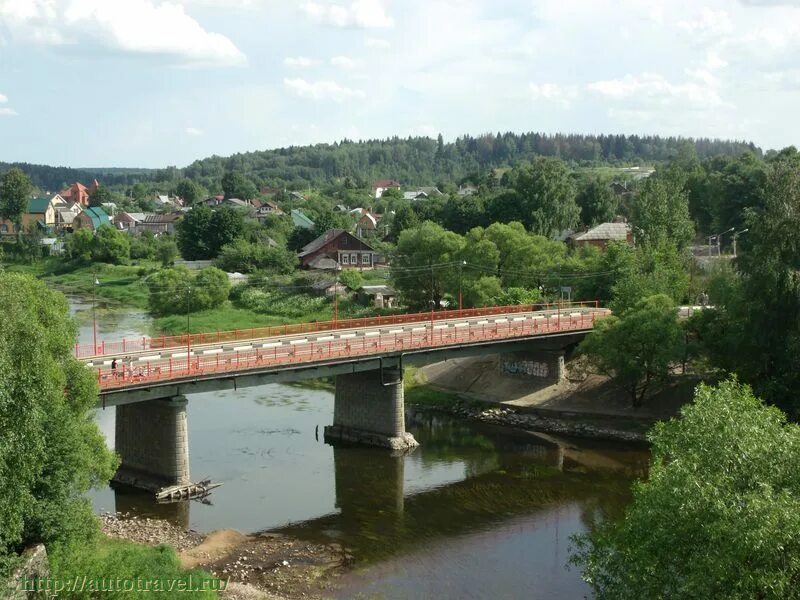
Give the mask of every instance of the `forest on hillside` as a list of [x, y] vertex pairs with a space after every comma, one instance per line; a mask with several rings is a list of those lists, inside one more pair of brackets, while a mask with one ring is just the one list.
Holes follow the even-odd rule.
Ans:
[[426, 185], [442, 183], [459, 183], [484, 176], [488, 170], [497, 167], [511, 167], [539, 156], [553, 156], [577, 166], [648, 164], [663, 162], [676, 157], [683, 146], [693, 145], [699, 159], [721, 156], [735, 156], [748, 151], [761, 156], [761, 149], [750, 142], [714, 139], [627, 135], [598, 135], [521, 133], [500, 133], [460, 137], [446, 144], [442, 138], [416, 137], [361, 141], [344, 140], [336, 143], [299, 146], [237, 154], [227, 157], [214, 156], [199, 160], [184, 168], [168, 167], [164, 169], [78, 169], [21, 163], [0, 163], [0, 173], [15, 165], [29, 175], [36, 186], [44, 190], [56, 191], [75, 181], [88, 182], [96, 178], [109, 186], [128, 186], [138, 183], [173, 182], [184, 176], [209, 189], [218, 189], [225, 171], [240, 171], [257, 185], [283, 186], [296, 189], [348, 178], [354, 187], [366, 187], [375, 178], [393, 178], [405, 185]]

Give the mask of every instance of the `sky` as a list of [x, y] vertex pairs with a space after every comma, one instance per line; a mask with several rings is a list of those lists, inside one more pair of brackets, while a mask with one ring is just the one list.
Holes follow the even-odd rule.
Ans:
[[800, 0], [63, 0], [0, 0], [0, 160], [80, 167], [180, 167], [207, 156], [339, 140], [442, 134], [448, 142], [460, 135], [504, 131], [655, 134], [746, 139], [768, 149], [800, 143]]

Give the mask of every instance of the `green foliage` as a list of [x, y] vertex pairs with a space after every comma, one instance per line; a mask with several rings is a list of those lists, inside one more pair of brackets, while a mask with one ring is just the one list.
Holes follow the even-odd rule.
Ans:
[[100, 207], [104, 203], [109, 203], [114, 202], [114, 196], [111, 190], [105, 186], [98, 186], [91, 194], [89, 199], [90, 201], [90, 206], [95, 207]]
[[16, 552], [28, 544], [41, 542], [48, 543], [71, 540], [86, 541], [98, 530], [86, 494], [89, 488], [106, 484], [115, 471], [116, 462], [90, 415], [99, 395], [93, 373], [71, 356], [76, 334], [75, 324], [69, 317], [68, 305], [64, 297], [30, 276], [0, 272], [0, 374], [0, 427], [4, 433], [0, 440], [0, 557]]
[[91, 246], [91, 257], [93, 261], [114, 264], [124, 264], [129, 260], [131, 247], [130, 236], [125, 233], [119, 231], [108, 225], [103, 225], [95, 232]]
[[304, 317], [304, 320], [324, 309], [328, 303], [325, 298], [303, 294], [293, 294], [277, 291], [264, 290], [256, 288], [250, 288], [242, 293], [239, 303], [242, 306], [259, 313], [272, 314], [278, 314], [290, 319]]
[[[171, 547], [164, 545], [151, 547], [116, 539], [100, 538], [88, 544], [64, 544], [56, 546], [49, 554], [50, 577], [56, 581], [68, 582], [86, 579], [90, 581], [110, 580], [133, 581], [138, 579], [164, 582], [165, 592], [152, 591], [157, 596], [212, 599], [217, 597], [210, 575], [201, 571], [186, 571], [181, 568], [179, 558]], [[87, 588], [84, 592], [76, 591], [67, 597], [77, 600], [89, 600], [99, 597], [122, 600], [133, 595], [122, 589], [108, 592], [91, 591]], [[176, 589], [170, 593], [166, 588], [170, 581], [189, 581], [190, 574], [192, 589], [207, 586], [208, 592], [180, 592]]]
[[183, 199], [185, 206], [193, 206], [198, 200], [202, 199], [202, 195], [204, 194], [204, 190], [192, 180], [184, 178], [175, 185], [174, 191], [177, 196]]
[[18, 168], [12, 168], [5, 172], [0, 179], [0, 217], [12, 221], [18, 234], [21, 233], [21, 227], [22, 215], [27, 209], [27, 205], [33, 190], [33, 186], [30, 179], [23, 171]]
[[418, 226], [419, 220], [416, 213], [408, 203], [406, 203], [397, 208], [392, 221], [390, 232], [390, 236], [393, 241], [397, 241], [404, 230], [406, 230]]
[[220, 306], [227, 301], [230, 290], [230, 284], [226, 274], [222, 271], [214, 267], [201, 270], [195, 275], [187, 269], [182, 267], [162, 269], [146, 278], [149, 291], [149, 308], [152, 314], [159, 316], [206, 310]]
[[161, 263], [162, 267], [169, 267], [173, 265], [175, 260], [179, 255], [178, 247], [174, 239], [169, 236], [163, 235], [158, 237], [155, 246], [154, 257]]
[[199, 260], [216, 258], [223, 246], [231, 243], [238, 238], [242, 236], [245, 228], [244, 216], [238, 210], [226, 206], [218, 207], [213, 211], [205, 205], [201, 205], [188, 212], [178, 226], [177, 233], [177, 241], [182, 257], [187, 260]]
[[222, 247], [221, 251], [216, 261], [218, 266], [225, 271], [232, 272], [250, 273], [261, 270], [272, 273], [287, 274], [293, 272], [297, 265], [297, 258], [295, 253], [279, 247], [271, 247], [264, 243], [254, 243], [240, 238]]
[[683, 188], [684, 182], [678, 177], [668, 175], [662, 176], [655, 174], [647, 179], [636, 196], [633, 206], [632, 222], [635, 228], [637, 244], [656, 246], [671, 243], [682, 249], [690, 242], [694, 235], [694, 227], [689, 212], [688, 194]]
[[238, 171], [228, 171], [222, 176], [221, 183], [226, 199], [232, 198], [236, 198], [244, 200], [248, 200], [256, 197], [257, 193], [256, 187], [250, 179]]
[[613, 257], [619, 262], [608, 266], [615, 270], [606, 281], [614, 280], [611, 290], [611, 300], [610, 305], [613, 310], [620, 312], [624, 311], [636, 304], [642, 298], [659, 294], [667, 295], [676, 303], [683, 302], [687, 297], [689, 285], [688, 264], [688, 257], [670, 243], [666, 242], [659, 246], [642, 246], [633, 254], [634, 262], [630, 263], [631, 254], [626, 251], [619, 250]]
[[554, 158], [537, 158], [532, 163], [515, 168], [504, 176], [504, 182], [509, 189], [491, 199], [488, 208], [491, 219], [503, 223], [518, 221], [534, 233], [550, 237], [565, 229], [571, 228], [578, 223], [580, 210], [575, 201], [576, 195], [569, 171], [561, 160]]
[[611, 190], [608, 182], [597, 177], [587, 182], [580, 190], [577, 196], [577, 203], [580, 208], [580, 219], [583, 224], [590, 225], [612, 221], [616, 216], [618, 208], [618, 200]]
[[593, 330], [581, 344], [579, 350], [588, 357], [599, 372], [612, 377], [618, 385], [629, 393], [634, 407], [639, 407], [653, 387], [666, 380], [671, 366], [682, 359], [684, 347], [682, 330], [677, 320], [677, 312], [673, 301], [666, 294], [645, 298], [623, 313], [598, 320]]
[[652, 457], [648, 480], [635, 484], [633, 501], [621, 522], [607, 522], [588, 534], [576, 538], [572, 561], [583, 567], [583, 575], [599, 600], [609, 599], [672, 598], [787, 599], [800, 597], [797, 585], [800, 574], [800, 485], [796, 467], [800, 456], [800, 430], [796, 424], [787, 424], [785, 416], [776, 408], [766, 408], [748, 388], [731, 379], [714, 388], [702, 384], [696, 391], [694, 402], [682, 409], [681, 418], [657, 424], [650, 435]]
[[352, 269], [345, 269], [339, 273], [339, 281], [350, 289], [352, 290], [356, 290], [360, 289], [364, 282], [364, 279], [362, 275], [359, 271]]
[[464, 307], [480, 307], [493, 305], [497, 303], [502, 294], [501, 282], [499, 278], [494, 276], [483, 275], [476, 278], [470, 279], [464, 282], [462, 295]]

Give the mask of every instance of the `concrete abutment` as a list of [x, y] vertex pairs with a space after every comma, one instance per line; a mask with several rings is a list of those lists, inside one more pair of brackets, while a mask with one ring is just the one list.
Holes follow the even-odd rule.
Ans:
[[116, 406], [115, 448], [122, 461], [113, 481], [142, 489], [155, 491], [168, 486], [189, 484], [190, 480], [187, 414], [187, 400], [184, 396], [152, 400], [138, 403]]
[[402, 371], [397, 368], [386, 368], [336, 376], [333, 426], [325, 427], [325, 440], [329, 442], [341, 441], [389, 448], [395, 451], [405, 451], [415, 448], [418, 444], [412, 435], [405, 430], [404, 398]]

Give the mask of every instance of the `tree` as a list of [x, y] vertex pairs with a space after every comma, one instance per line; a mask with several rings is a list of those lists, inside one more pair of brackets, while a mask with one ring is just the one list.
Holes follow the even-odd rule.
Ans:
[[223, 246], [232, 242], [243, 234], [244, 230], [244, 215], [238, 210], [231, 207], [223, 206], [214, 211], [209, 222], [208, 229], [206, 235], [208, 250], [208, 258], [213, 258], [218, 255]]
[[616, 383], [630, 394], [633, 408], [638, 408], [654, 386], [666, 380], [672, 365], [680, 361], [683, 354], [683, 332], [677, 320], [677, 312], [673, 300], [664, 294], [641, 299], [634, 307], [617, 316], [610, 316], [597, 321], [593, 330], [580, 345], [579, 350], [588, 357], [598, 372], [613, 378]]
[[201, 196], [203, 192], [199, 185], [189, 179], [184, 178], [177, 183], [175, 187], [175, 194], [179, 197], [183, 199], [185, 206], [193, 206], [197, 200], [201, 199]]
[[91, 260], [92, 249], [94, 241], [94, 234], [87, 228], [80, 228], [66, 238], [65, 245], [65, 253], [71, 258], [76, 260], [87, 261]]
[[162, 269], [149, 276], [146, 281], [149, 291], [148, 303], [150, 312], [154, 315], [159, 316], [173, 314], [185, 314], [190, 307], [193, 277], [190, 271], [184, 267]]
[[226, 273], [215, 267], [211, 267], [200, 270], [193, 281], [190, 310], [205, 310], [218, 307], [228, 300], [230, 289], [230, 282]]
[[179, 254], [177, 245], [173, 237], [162, 236], [157, 239], [155, 251], [155, 255], [163, 267], [169, 267], [173, 265], [175, 260]]
[[22, 233], [22, 216], [26, 210], [33, 187], [30, 178], [18, 168], [12, 168], [4, 173], [0, 181], [0, 216], [12, 222], [19, 238]]
[[623, 312], [645, 297], [661, 294], [668, 295], [676, 304], [686, 300], [689, 288], [688, 257], [669, 242], [665, 242], [658, 246], [644, 246], [631, 253], [634, 258], [633, 264], [627, 264], [630, 256], [620, 252], [615, 255], [619, 262], [612, 267], [616, 272], [606, 275], [608, 281], [614, 280], [611, 290], [610, 305], [615, 312]]
[[280, 274], [290, 274], [297, 267], [297, 257], [295, 253], [284, 248], [268, 246], [266, 243], [249, 242], [244, 239], [240, 238], [224, 246], [221, 250], [216, 262], [217, 266], [226, 271], [231, 272], [251, 273], [260, 270]]
[[395, 241], [398, 239], [403, 231], [415, 227], [420, 223], [416, 213], [409, 204], [404, 204], [397, 208], [397, 209], [391, 223], [390, 234], [391, 239]]
[[359, 290], [363, 284], [364, 279], [362, 275], [358, 270], [348, 269], [339, 273], [339, 281], [348, 288], [352, 290]]
[[2, 486], [0, 497], [0, 578], [8, 574], [9, 558], [29, 544], [86, 540], [98, 530], [86, 492], [91, 488], [107, 484], [117, 464], [90, 414], [99, 397], [94, 373], [72, 357], [77, 332], [64, 297], [30, 276], [0, 272], [0, 374], [0, 426], [6, 434], [0, 437], [0, 479]]
[[680, 178], [667, 175], [661, 176], [654, 174], [646, 180], [634, 201], [632, 220], [635, 231], [637, 243], [654, 246], [669, 243], [675, 244], [679, 250], [685, 248], [694, 236], [694, 227], [689, 212], [688, 196], [683, 187], [683, 182]]
[[587, 225], [594, 225], [599, 223], [610, 222], [615, 218], [618, 207], [618, 202], [616, 197], [610, 188], [608, 183], [598, 178], [594, 178], [586, 183], [581, 189], [577, 196], [577, 204], [579, 205], [581, 213], [581, 222]]
[[591, 585], [597, 599], [682, 598], [790, 599], [800, 597], [797, 585], [800, 575], [800, 484], [796, 468], [800, 455], [800, 429], [775, 408], [766, 407], [745, 387], [730, 379], [715, 387], [699, 385], [693, 402], [682, 409], [681, 418], [657, 423], [649, 436], [652, 456], [648, 479], [634, 484], [633, 499], [622, 521], [608, 521], [587, 534], [574, 538], [572, 562], [583, 567], [583, 578]]
[[125, 263], [129, 260], [131, 246], [130, 237], [126, 234], [115, 229], [108, 225], [103, 225], [96, 230], [92, 243], [91, 250], [91, 257], [93, 261], [114, 264], [121, 264]]
[[464, 245], [464, 239], [452, 232], [447, 231], [437, 224], [428, 221], [413, 229], [405, 230], [400, 236], [397, 246], [397, 257], [393, 260], [392, 277], [395, 287], [410, 306], [420, 309], [430, 309], [432, 299], [435, 307], [439, 307], [447, 289], [453, 290], [457, 270], [455, 264]]
[[91, 207], [100, 207], [104, 203], [110, 203], [114, 201], [114, 196], [111, 190], [105, 186], [99, 185], [91, 194], [89, 199]]
[[510, 191], [500, 195], [497, 201], [503, 209], [493, 216], [507, 217], [499, 219], [503, 223], [513, 220], [520, 220], [529, 231], [547, 237], [576, 225], [579, 219], [580, 210], [575, 201], [576, 195], [569, 171], [561, 159], [539, 157], [529, 164], [518, 167], [506, 174]]
[[221, 181], [224, 194], [226, 199], [237, 198], [244, 200], [248, 200], [253, 198], [257, 195], [257, 191], [256, 187], [251, 180], [238, 171], [229, 171], [224, 174]]
[[187, 212], [177, 227], [177, 243], [182, 256], [187, 261], [206, 259], [211, 256], [207, 237], [213, 213], [207, 205], [200, 205]]

